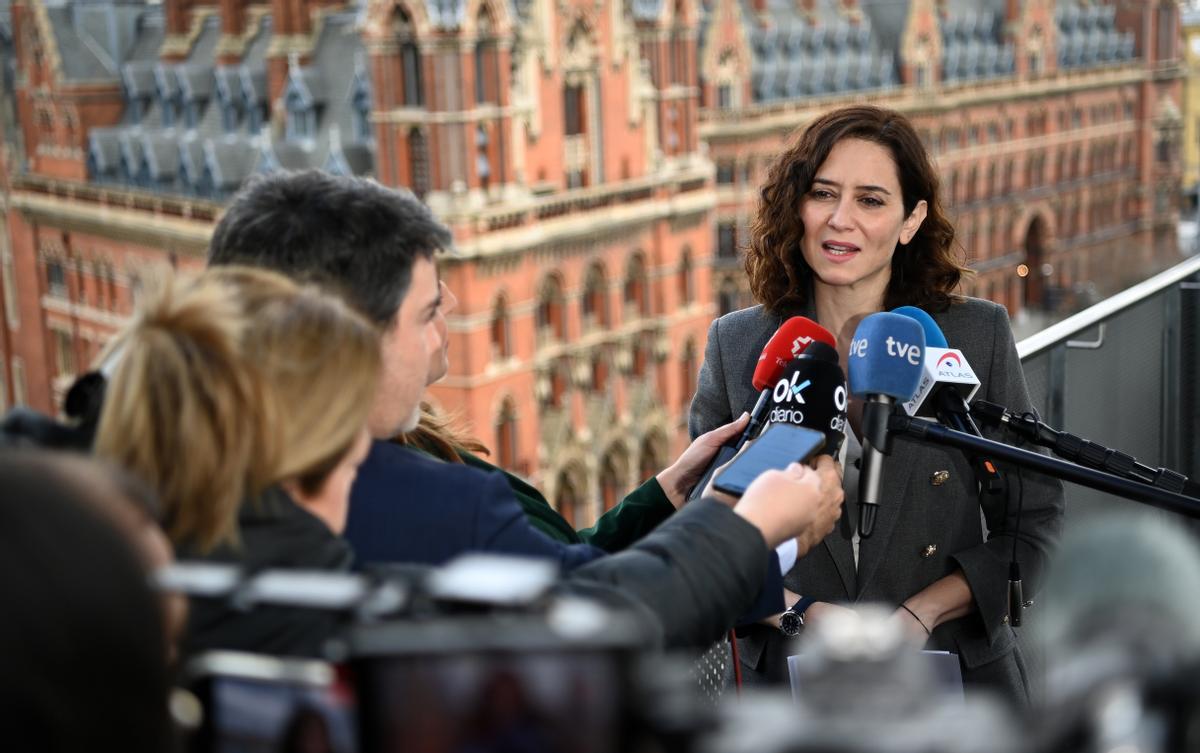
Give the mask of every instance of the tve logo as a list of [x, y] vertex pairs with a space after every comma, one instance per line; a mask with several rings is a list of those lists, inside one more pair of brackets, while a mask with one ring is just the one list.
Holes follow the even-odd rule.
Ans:
[[852, 340], [849, 351], [849, 356], [856, 357], [865, 358], [867, 354], [869, 343], [868, 338], [864, 337], [862, 338]]
[[913, 365], [917, 366], [921, 365], [922, 359], [921, 347], [915, 344], [907, 344], [888, 336], [886, 339], [886, 349], [889, 356], [899, 357], [906, 360]]
[[779, 380], [775, 386], [773, 393], [773, 398], [775, 403], [785, 403], [794, 400], [800, 404], [805, 404], [802, 392], [811, 385], [811, 380], [806, 379], [802, 382], [799, 381], [801, 374], [797, 371], [792, 374], [790, 380], [786, 378]]

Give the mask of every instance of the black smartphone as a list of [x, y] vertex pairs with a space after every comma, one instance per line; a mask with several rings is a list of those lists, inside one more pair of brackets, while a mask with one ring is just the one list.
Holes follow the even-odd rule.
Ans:
[[766, 470], [786, 468], [791, 462], [805, 462], [822, 449], [826, 440], [825, 433], [804, 427], [786, 423], [772, 424], [741, 454], [714, 478], [714, 488], [718, 491], [740, 497], [753, 480]]

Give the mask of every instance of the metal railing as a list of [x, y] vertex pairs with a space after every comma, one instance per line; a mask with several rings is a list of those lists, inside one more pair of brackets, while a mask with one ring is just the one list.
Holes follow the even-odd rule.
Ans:
[[[1193, 257], [1158, 275], [1019, 342], [1017, 347], [1036, 409], [1046, 424], [1129, 454], [1145, 465], [1173, 469], [1193, 479], [1200, 473], [1200, 257]], [[1083, 487], [1067, 484], [1067, 520], [1113, 509], [1171, 515]]]

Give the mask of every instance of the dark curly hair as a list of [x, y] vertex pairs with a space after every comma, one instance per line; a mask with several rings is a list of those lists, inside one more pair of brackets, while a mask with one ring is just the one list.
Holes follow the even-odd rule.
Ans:
[[903, 254], [893, 254], [890, 280], [884, 297], [884, 310], [907, 304], [940, 312], [956, 299], [955, 289], [968, 270], [957, 261], [953, 250], [954, 228], [945, 216], [939, 197], [939, 181], [926, 150], [910, 121], [898, 112], [863, 104], [834, 110], [813, 121], [794, 144], [774, 160], [760, 194], [760, 200], [744, 262], [753, 295], [768, 311], [786, 315], [804, 306], [810, 293], [812, 272], [800, 249], [804, 230], [799, 206], [812, 186], [815, 173], [822, 166], [836, 143], [849, 137], [874, 142], [890, 150], [897, 167], [906, 217], [922, 199], [927, 202], [927, 216]]

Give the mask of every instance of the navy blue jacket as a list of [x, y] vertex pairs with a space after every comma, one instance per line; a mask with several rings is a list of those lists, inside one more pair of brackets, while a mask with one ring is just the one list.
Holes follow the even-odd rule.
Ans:
[[[557, 561], [566, 573], [606, 555], [604, 551], [586, 544], [567, 544], [551, 538], [532, 526], [503, 475], [439, 460], [418, 451], [377, 440], [360, 468], [352, 490], [348, 521], [344, 536], [354, 548], [357, 567], [398, 562], [438, 566], [467, 551], [542, 557]], [[738, 622], [752, 622], [783, 610], [782, 580], [777, 557], [771, 551], [763, 585], [754, 604]]]
[[537, 530], [529, 521], [502, 474], [485, 472], [465, 465], [447, 463], [420, 452], [383, 441], [376, 441], [358, 472], [352, 491], [348, 522], [344, 535], [354, 548], [357, 566], [396, 562], [438, 565], [468, 551], [543, 557], [557, 561], [566, 572], [606, 554], [603, 550], [584, 544], [569, 545], [554, 540]]

